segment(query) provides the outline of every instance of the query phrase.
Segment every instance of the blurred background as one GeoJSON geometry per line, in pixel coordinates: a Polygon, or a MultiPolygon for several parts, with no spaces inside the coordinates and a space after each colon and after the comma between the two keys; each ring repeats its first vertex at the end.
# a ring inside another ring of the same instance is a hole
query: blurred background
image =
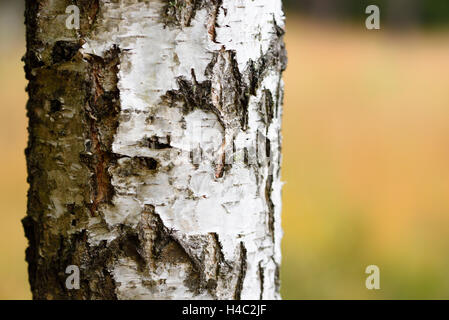
{"type": "MultiPolygon", "coordinates": [[[[449,120],[449,0],[409,0],[371,1],[349,0],[284,0],[287,16],[286,42],[289,55],[289,66],[285,75],[286,91],[284,114],[283,180],[287,183],[284,187],[282,293],[284,299],[449,299],[449,120]],[[365,27],[365,7],[375,3],[381,8],[381,30],[368,31],[365,27]],[[366,290],[365,285],[365,268],[372,264],[380,266],[380,290],[366,290]]],[[[23,1],[4,1],[0,3],[0,175],[0,299],[31,299],[24,258],[26,243],[20,221],[25,215],[27,186],[24,153],[27,135],[25,82],[21,57],[25,51],[23,16],[23,1]]]]}

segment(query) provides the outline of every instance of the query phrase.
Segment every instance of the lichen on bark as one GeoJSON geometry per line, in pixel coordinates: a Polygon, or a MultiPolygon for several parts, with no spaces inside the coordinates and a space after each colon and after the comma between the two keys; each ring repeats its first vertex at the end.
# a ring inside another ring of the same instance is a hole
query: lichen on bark
{"type": "Polygon", "coordinates": [[[27,52],[24,58],[28,87],[29,144],[26,151],[30,186],[27,217],[23,221],[29,244],[27,256],[33,298],[41,299],[279,299],[280,229],[280,165],[282,97],[283,93],[282,73],[286,64],[283,36],[283,16],[280,0],[258,0],[247,2],[235,0],[74,1],[80,7],[81,21],[80,30],[65,29],[65,8],[72,3],[67,0],[27,0],[26,13],[27,35],[27,52]],[[81,270],[80,290],[70,290],[65,287],[65,267],[76,264],[81,270]],[[203,157],[197,162],[194,155],[197,150],[203,157]]]}

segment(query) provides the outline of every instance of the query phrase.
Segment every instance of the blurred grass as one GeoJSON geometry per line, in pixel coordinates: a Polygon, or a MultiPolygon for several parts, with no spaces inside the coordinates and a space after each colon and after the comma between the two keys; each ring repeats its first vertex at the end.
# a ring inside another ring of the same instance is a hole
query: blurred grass
{"type": "MultiPolygon", "coordinates": [[[[285,235],[283,242],[282,293],[285,299],[321,299],[449,298],[449,276],[445,275],[449,264],[449,116],[449,38],[446,32],[393,34],[383,32],[369,32],[353,26],[320,24],[297,16],[288,16],[286,43],[289,51],[289,67],[285,75],[286,89],[284,120],[284,157],[283,178],[285,182],[283,220],[285,235]],[[381,291],[368,291],[365,287],[365,266],[376,263],[381,269],[381,291]]],[[[25,83],[20,57],[24,52],[23,41],[16,39],[0,46],[0,151],[0,210],[3,220],[0,226],[0,299],[30,298],[24,255],[26,243],[20,221],[25,214],[27,185],[23,150],[26,144],[25,83]]]]}
{"type": "Polygon", "coordinates": [[[286,92],[284,119],[284,157],[283,176],[285,180],[283,222],[285,233],[283,244],[282,292],[285,299],[322,299],[449,298],[449,278],[446,271],[449,264],[448,246],[449,242],[449,105],[449,38],[444,31],[423,34],[415,31],[404,33],[372,32],[349,25],[322,24],[295,16],[287,18],[287,48],[289,52],[289,65],[285,76],[286,92]],[[365,267],[371,264],[379,265],[381,272],[381,291],[370,291],[365,288],[365,267]]]}

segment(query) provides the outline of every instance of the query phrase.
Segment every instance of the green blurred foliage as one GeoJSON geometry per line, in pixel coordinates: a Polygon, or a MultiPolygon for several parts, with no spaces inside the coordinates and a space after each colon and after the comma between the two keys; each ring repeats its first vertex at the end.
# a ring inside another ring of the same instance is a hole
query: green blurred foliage
{"type": "Polygon", "coordinates": [[[362,0],[283,0],[285,8],[289,11],[298,11],[308,15],[327,17],[340,18],[351,20],[358,19],[365,17],[365,10],[368,5],[378,5],[381,10],[383,21],[390,25],[414,25],[426,27],[432,27],[445,25],[449,25],[449,1],[445,0],[362,0]]]}

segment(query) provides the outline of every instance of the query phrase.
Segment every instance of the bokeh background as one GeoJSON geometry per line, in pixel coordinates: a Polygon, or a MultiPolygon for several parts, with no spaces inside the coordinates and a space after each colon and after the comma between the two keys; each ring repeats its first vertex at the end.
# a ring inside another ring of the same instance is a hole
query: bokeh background
{"type": "MultiPolygon", "coordinates": [[[[287,19],[286,43],[289,54],[289,66],[285,75],[286,89],[284,117],[283,179],[286,183],[284,187],[282,293],[284,299],[449,299],[449,144],[449,0],[403,0],[377,1],[343,0],[285,0],[287,19]],[[365,28],[365,7],[370,4],[378,4],[381,9],[381,31],[370,31],[365,28]],[[365,289],[365,267],[372,264],[379,265],[381,272],[381,289],[373,291],[365,289]]],[[[31,299],[24,258],[26,242],[20,221],[25,215],[27,186],[24,152],[27,136],[25,80],[21,58],[25,51],[22,0],[2,0],[0,7],[0,299],[31,299]]]]}

